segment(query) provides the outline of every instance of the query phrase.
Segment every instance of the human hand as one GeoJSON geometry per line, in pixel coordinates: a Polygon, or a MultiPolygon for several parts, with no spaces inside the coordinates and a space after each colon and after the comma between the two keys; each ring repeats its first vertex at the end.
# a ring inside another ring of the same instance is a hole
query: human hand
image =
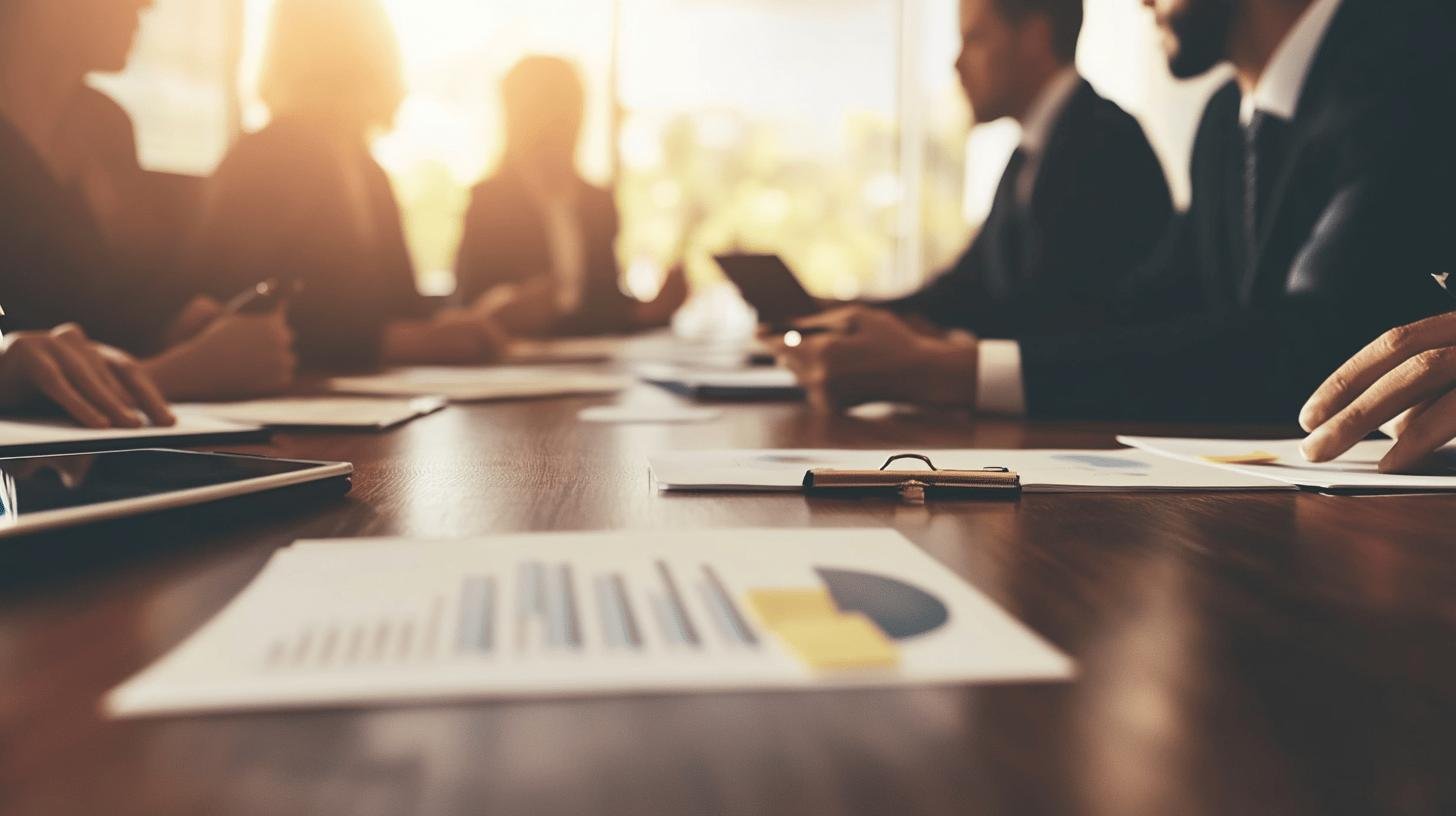
{"type": "Polygon", "coordinates": [[[440,312],[428,321],[394,323],[386,330],[383,355],[386,363],[401,365],[439,364],[448,365],[466,365],[487,363],[499,359],[510,340],[492,318],[475,310],[449,309],[440,312]]]}
{"type": "Polygon", "coordinates": [[[214,321],[192,339],[171,348],[145,364],[164,393],[174,400],[223,400],[249,397],[281,391],[292,382],[298,363],[293,349],[294,337],[283,310],[259,314],[227,314],[214,321]]]}
{"type": "Polygon", "coordinates": [[[561,316],[555,284],[548,277],[539,277],[522,283],[502,284],[485,293],[472,304],[469,311],[488,317],[509,336],[539,336],[548,333],[561,316]]]}
{"type": "Polygon", "coordinates": [[[776,353],[782,363],[796,374],[812,405],[820,410],[833,411],[873,401],[889,401],[972,409],[976,402],[977,340],[968,334],[942,338],[922,334],[888,311],[852,305],[798,321],[795,330],[777,338],[776,353]]]}
{"type": "Polygon", "coordinates": [[[159,389],[144,368],[128,355],[113,348],[91,342],[77,325],[64,325],[50,332],[17,332],[6,336],[0,344],[0,401],[7,405],[19,405],[41,398],[51,400],[78,422],[90,428],[133,428],[142,426],[144,418],[155,425],[168,426],[175,423],[175,419],[159,389]]]}
{"type": "Polygon", "coordinates": [[[222,304],[213,298],[205,296],[198,296],[189,301],[177,315],[163,333],[164,348],[170,348],[194,337],[200,333],[223,314],[224,308],[222,304]]]}
{"type": "Polygon", "coordinates": [[[1378,465],[1382,472],[1405,472],[1456,437],[1456,311],[1391,330],[1353,357],[1326,380],[1301,410],[1300,423],[1311,434],[1300,447],[1308,460],[1321,463],[1339,457],[1375,429],[1382,429],[1398,440],[1378,465]]]}

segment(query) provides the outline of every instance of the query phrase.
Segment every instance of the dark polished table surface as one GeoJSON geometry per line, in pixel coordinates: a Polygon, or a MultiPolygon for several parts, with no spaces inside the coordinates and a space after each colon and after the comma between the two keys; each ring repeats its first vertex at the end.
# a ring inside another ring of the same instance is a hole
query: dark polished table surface
{"type": "Polygon", "coordinates": [[[916,508],[881,499],[809,499],[796,495],[658,495],[644,459],[653,449],[709,447],[1112,447],[1115,430],[1214,435],[1211,428],[1038,425],[919,414],[878,420],[819,417],[796,405],[727,405],[723,420],[708,425],[620,426],[579,423],[575,413],[598,398],[455,407],[385,434],[279,434],[271,444],[227,449],[356,463],[351,496],[255,499],[7,544],[0,580],[0,814],[955,814],[986,813],[1197,814],[1456,813],[1456,497],[1341,498],[1308,493],[1195,495],[1028,495],[1018,503],[945,503],[916,508]],[[543,530],[692,529],[736,526],[893,526],[1079,661],[1076,683],[873,691],[610,698],[112,721],[97,714],[100,696],[192,633],[252,578],[275,549],[303,537],[390,535],[446,537],[543,530]]]}

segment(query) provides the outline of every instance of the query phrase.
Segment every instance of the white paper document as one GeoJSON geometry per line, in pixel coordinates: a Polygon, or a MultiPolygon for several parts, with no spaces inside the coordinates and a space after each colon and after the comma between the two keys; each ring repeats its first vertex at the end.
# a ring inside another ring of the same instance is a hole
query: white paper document
{"type": "Polygon", "coordinates": [[[262,430],[259,424],[234,422],[180,409],[175,409],[177,421],[173,426],[148,426],[132,429],[89,429],[63,419],[23,419],[13,418],[0,420],[0,450],[48,446],[69,446],[136,442],[144,448],[148,440],[163,439],[180,441],[192,437],[201,438],[256,433],[262,430]]]}
{"type": "Polygon", "coordinates": [[[180,410],[219,419],[282,429],[324,429],[385,430],[442,409],[447,402],[441,397],[418,397],[406,398],[330,396],[326,397],[287,397],[227,403],[213,403],[179,406],[180,410]]]}
{"type": "Polygon", "coordinates": [[[760,367],[722,368],[668,364],[644,364],[637,367],[638,376],[645,381],[694,398],[713,399],[796,398],[803,393],[794,374],[786,369],[768,366],[760,367]]]}
{"type": "Polygon", "coordinates": [[[1349,452],[1332,462],[1314,464],[1305,460],[1299,449],[1301,440],[1225,440],[1134,437],[1119,437],[1119,442],[1174,460],[1192,462],[1236,473],[1280,481],[1291,485],[1329,490],[1374,491],[1387,490],[1456,491],[1456,445],[1447,447],[1434,458],[1437,472],[1420,475],[1383,474],[1378,471],[1378,464],[1394,443],[1390,440],[1372,440],[1359,442],[1349,452]],[[1262,462],[1257,465],[1210,461],[1207,457],[1262,462]]]}
{"type": "MultiPolygon", "coordinates": [[[[1165,491],[1272,490],[1291,489],[1286,484],[1273,480],[1174,460],[1135,450],[967,450],[917,450],[930,458],[937,468],[954,470],[1005,467],[1021,475],[1023,492],[1034,493],[1165,491]]],[[[801,491],[806,471],[817,468],[878,469],[888,458],[907,450],[712,450],[659,452],[648,457],[659,490],[742,491],[801,491]]],[[[915,463],[898,463],[897,468],[920,466],[915,463]]]]}
{"type": "Polygon", "coordinates": [[[626,403],[617,405],[595,406],[583,409],[578,415],[579,419],[585,422],[609,424],[686,424],[711,422],[721,418],[722,412],[718,409],[687,405],[626,403]]]}
{"type": "Polygon", "coordinates": [[[627,338],[612,336],[603,337],[559,338],[540,340],[513,340],[503,362],[508,364],[517,365],[529,365],[608,362],[619,358],[629,342],[627,338]]]}
{"type": "Polygon", "coordinates": [[[329,380],[328,389],[336,393],[406,396],[442,396],[454,402],[471,402],[616,393],[630,385],[630,378],[596,369],[555,366],[495,366],[491,367],[424,367],[395,369],[375,375],[340,377],[329,380]]]}
{"type": "Polygon", "coordinates": [[[504,360],[505,364],[524,365],[616,362],[647,363],[675,363],[723,368],[735,368],[744,366],[753,354],[765,352],[761,343],[750,339],[713,341],[698,341],[677,337],[668,331],[654,331],[635,335],[551,338],[542,340],[513,340],[504,360]]]}
{"type": "Polygon", "coordinates": [[[377,539],[301,542],[279,551],[257,577],[218,615],[171,653],[106,696],[104,706],[114,716],[134,716],[271,708],[346,706],[463,699],[1069,680],[1074,662],[903,537],[889,530],[728,530],[670,532],[537,534],[448,542],[377,539]]]}

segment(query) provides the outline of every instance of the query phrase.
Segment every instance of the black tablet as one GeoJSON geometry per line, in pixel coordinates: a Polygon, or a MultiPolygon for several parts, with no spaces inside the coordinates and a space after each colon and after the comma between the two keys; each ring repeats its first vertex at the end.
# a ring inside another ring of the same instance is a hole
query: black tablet
{"type": "Polygon", "coordinates": [[[0,458],[0,538],[167,510],[325,480],[340,480],[343,493],[353,469],[350,463],[301,461],[228,454],[147,449],[99,453],[0,458]]]}
{"type": "Polygon", "coordinates": [[[714,257],[730,281],[736,285],[745,301],[757,311],[759,321],[764,324],[781,325],[822,311],[818,301],[807,292],[785,262],[778,255],[756,254],[731,254],[714,257]]]}

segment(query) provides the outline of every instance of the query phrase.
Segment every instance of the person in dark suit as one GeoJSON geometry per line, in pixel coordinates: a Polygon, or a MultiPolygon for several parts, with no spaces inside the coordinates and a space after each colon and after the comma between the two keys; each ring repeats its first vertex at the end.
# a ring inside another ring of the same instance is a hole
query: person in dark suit
{"type": "Polygon", "coordinates": [[[486,297],[500,320],[513,335],[620,333],[665,324],[687,296],[682,274],[674,269],[656,300],[645,304],[621,292],[615,250],[619,221],[613,192],[590,185],[576,172],[575,157],[584,111],[584,91],[578,72],[569,62],[555,57],[530,56],[515,65],[502,82],[506,139],[505,155],[498,172],[475,187],[464,223],[464,234],[456,268],[458,297],[469,303],[486,297]]]}
{"type": "Polygon", "coordinates": [[[204,212],[186,264],[220,297],[271,277],[302,283],[288,310],[301,363],[314,369],[366,369],[382,364],[466,364],[493,361],[504,347],[504,337],[490,316],[477,309],[437,310],[417,292],[398,205],[386,174],[369,152],[372,135],[390,126],[405,93],[398,44],[386,11],[374,0],[280,0],[275,4],[260,89],[273,117],[265,128],[240,139],[211,178],[204,212]]]}
{"type": "MultiPolygon", "coordinates": [[[[1428,278],[1448,254],[1439,224],[1451,220],[1449,146],[1438,145],[1436,116],[1449,115],[1449,17],[1424,0],[1143,0],[1155,12],[1175,75],[1194,77],[1229,59],[1238,77],[1209,100],[1192,157],[1193,198],[1190,211],[1142,275],[1122,308],[1129,325],[1100,330],[1023,334],[1010,341],[962,339],[959,344],[915,350],[943,379],[936,401],[983,410],[996,406],[1037,417],[1211,420],[1294,420],[1306,395],[1339,363],[1382,332],[1439,310],[1442,296],[1428,278]]],[[[883,331],[856,341],[893,347],[896,339],[883,331]]],[[[910,360],[881,360],[857,368],[904,367],[910,360]]],[[[865,394],[823,395],[829,403],[860,400],[865,394]]],[[[854,360],[849,349],[837,349],[835,358],[854,360]]]]}
{"type": "Polygon", "coordinates": [[[920,316],[941,327],[966,329],[984,337],[1007,337],[1059,327],[1078,328],[1106,325],[1113,297],[1132,268],[1147,256],[1167,229],[1173,210],[1165,175],[1138,122],[1079,76],[1073,64],[1082,21],[1081,0],[969,0],[963,4],[964,47],[956,65],[978,121],[1012,118],[1022,125],[1022,137],[1003,174],[991,210],[973,242],[956,264],[919,292],[884,305],[898,313],[920,316]]]}
{"type": "MultiPolygon", "coordinates": [[[[830,312],[811,322],[891,325],[891,312],[925,330],[963,330],[981,337],[1004,338],[1056,328],[1089,329],[1107,326],[1137,264],[1153,251],[1174,215],[1164,171],[1137,121],[1081,78],[1073,64],[1084,16],[1081,0],[962,0],[961,9],[962,49],[955,66],[978,122],[1010,118],[1021,124],[1022,138],[1003,173],[990,212],[972,243],[956,264],[918,292],[898,300],[830,312]]],[[[847,393],[877,392],[879,378],[847,374],[826,387],[847,393]]],[[[928,373],[897,377],[906,388],[933,387],[928,373]]],[[[933,342],[932,332],[916,341],[933,342]]]]}
{"type": "Polygon", "coordinates": [[[184,336],[170,335],[185,312],[183,299],[160,297],[151,270],[131,268],[106,225],[109,216],[127,209],[130,190],[126,185],[111,186],[109,169],[131,144],[128,120],[84,85],[87,73],[124,68],[147,0],[86,0],[65,4],[36,0],[8,0],[0,8],[0,118],[0,301],[8,310],[0,325],[11,339],[27,336],[31,345],[60,354],[15,355],[25,366],[20,372],[47,377],[45,393],[85,424],[137,425],[142,421],[135,408],[154,421],[170,416],[157,408],[161,393],[173,399],[205,399],[266,393],[288,383],[293,372],[287,327],[276,315],[219,315],[184,336]],[[112,345],[149,357],[139,364],[112,345]],[[115,410],[86,412],[83,403],[115,410]],[[105,126],[107,135],[85,128],[105,126]]]}

